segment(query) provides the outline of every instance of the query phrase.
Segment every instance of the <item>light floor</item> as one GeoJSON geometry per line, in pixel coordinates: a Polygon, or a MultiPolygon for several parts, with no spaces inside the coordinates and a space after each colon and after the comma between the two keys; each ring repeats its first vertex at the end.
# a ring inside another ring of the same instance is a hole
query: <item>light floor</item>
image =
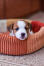
{"type": "MultiPolygon", "coordinates": [[[[14,56],[2,55],[0,53],[0,66],[44,66],[44,48],[41,49],[36,52],[32,54],[21,56],[14,56]]],[[[29,18],[28,16],[28,18],[32,20],[38,20],[42,22],[44,22],[44,13],[40,12],[38,13],[33,15],[29,18]]]]}

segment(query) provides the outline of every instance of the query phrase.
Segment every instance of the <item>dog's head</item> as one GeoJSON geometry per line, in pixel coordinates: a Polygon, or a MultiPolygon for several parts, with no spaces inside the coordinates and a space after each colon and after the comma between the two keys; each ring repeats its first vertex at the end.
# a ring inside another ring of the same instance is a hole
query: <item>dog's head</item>
{"type": "Polygon", "coordinates": [[[24,40],[28,37],[29,31],[33,30],[32,29],[32,25],[26,21],[18,21],[13,24],[10,25],[12,26],[9,26],[10,31],[13,31],[13,33],[16,37],[17,38],[21,40],[24,40]]]}

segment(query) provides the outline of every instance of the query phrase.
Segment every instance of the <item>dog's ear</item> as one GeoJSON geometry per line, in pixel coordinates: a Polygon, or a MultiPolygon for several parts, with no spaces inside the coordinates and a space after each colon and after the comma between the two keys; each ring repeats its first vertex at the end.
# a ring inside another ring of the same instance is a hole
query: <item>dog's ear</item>
{"type": "Polygon", "coordinates": [[[8,30],[10,33],[13,29],[14,24],[10,24],[12,25],[9,25],[8,30]]]}
{"type": "Polygon", "coordinates": [[[26,22],[27,29],[28,28],[29,28],[31,32],[32,29],[32,25],[31,22],[33,21],[29,20],[31,21],[27,20],[24,20],[24,22],[26,22]]]}
{"type": "Polygon", "coordinates": [[[30,23],[28,23],[28,26],[31,32],[32,29],[32,24],[30,23]]]}
{"type": "Polygon", "coordinates": [[[32,24],[27,22],[26,21],[26,25],[29,30],[30,28],[30,32],[32,29],[32,24]]]}

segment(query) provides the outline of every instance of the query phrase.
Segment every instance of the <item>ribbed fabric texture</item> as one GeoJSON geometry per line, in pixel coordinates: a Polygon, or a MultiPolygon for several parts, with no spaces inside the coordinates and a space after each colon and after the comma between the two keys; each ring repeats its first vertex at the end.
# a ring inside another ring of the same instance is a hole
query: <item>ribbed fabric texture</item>
{"type": "Polygon", "coordinates": [[[0,33],[0,53],[11,55],[21,55],[31,53],[43,47],[44,47],[44,26],[43,29],[42,27],[40,31],[35,33],[31,35],[29,35],[28,39],[21,41],[23,40],[19,40],[15,37],[13,37],[9,36],[9,32],[5,33],[0,33]]]}
{"type": "Polygon", "coordinates": [[[19,40],[15,37],[9,36],[9,33],[0,33],[0,53],[8,54],[13,55],[19,55],[26,54],[27,50],[27,40],[21,41],[19,40]]]}

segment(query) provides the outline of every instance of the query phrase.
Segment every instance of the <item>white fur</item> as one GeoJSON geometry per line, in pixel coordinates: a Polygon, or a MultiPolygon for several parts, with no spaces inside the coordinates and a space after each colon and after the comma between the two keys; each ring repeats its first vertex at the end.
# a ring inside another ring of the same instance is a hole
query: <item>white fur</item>
{"type": "Polygon", "coordinates": [[[26,26],[26,23],[23,21],[18,21],[17,26],[18,24],[19,28],[22,28],[26,26]]]}
{"type": "Polygon", "coordinates": [[[27,38],[27,33],[25,29],[24,28],[20,28],[15,34],[16,37],[21,40],[24,40],[27,38]],[[21,33],[25,33],[25,37],[22,39],[21,34],[21,33]]]}
{"type": "MultiPolygon", "coordinates": [[[[10,32],[10,36],[16,36],[18,39],[23,40],[24,40],[28,37],[27,34],[25,27],[26,25],[24,21],[18,21],[17,25],[19,26],[19,30],[17,31],[16,32],[14,35],[13,30],[11,34],[10,32]],[[21,33],[25,33],[25,37],[22,39],[21,33]]],[[[31,30],[31,33],[29,29],[29,33],[32,34],[33,34],[31,30]]]]}

